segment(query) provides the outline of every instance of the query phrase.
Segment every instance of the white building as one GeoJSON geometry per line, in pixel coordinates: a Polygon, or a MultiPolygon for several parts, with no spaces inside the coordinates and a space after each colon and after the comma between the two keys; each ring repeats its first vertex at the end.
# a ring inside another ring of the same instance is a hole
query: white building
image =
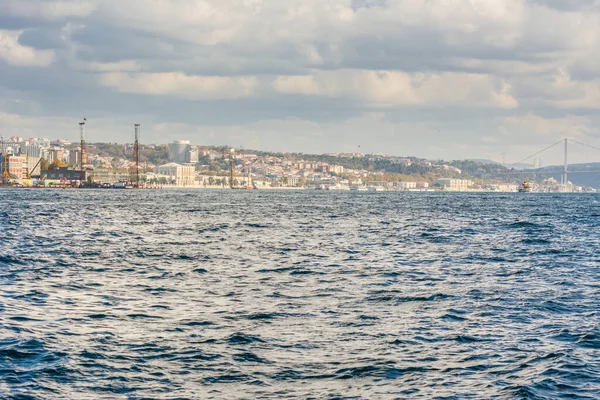
{"type": "Polygon", "coordinates": [[[455,179],[447,178],[443,178],[435,181],[435,186],[441,186],[443,189],[448,190],[459,191],[463,191],[467,190],[473,186],[473,182],[471,180],[455,179]]]}
{"type": "Polygon", "coordinates": [[[331,165],[328,167],[328,171],[331,173],[332,172],[338,174],[343,174],[344,172],[344,167],[342,166],[335,165],[331,165]]]}
{"type": "Polygon", "coordinates": [[[287,180],[287,186],[291,186],[292,187],[298,186],[299,182],[299,177],[295,175],[288,175],[287,180]]]}
{"type": "Polygon", "coordinates": [[[415,182],[406,182],[402,181],[400,182],[396,182],[395,181],[394,186],[401,189],[414,189],[417,187],[417,183],[415,182]]]}
{"type": "Polygon", "coordinates": [[[176,163],[167,163],[169,164],[162,165],[155,168],[155,172],[159,177],[163,177],[167,179],[168,183],[177,185],[178,186],[193,186],[195,183],[195,167],[192,165],[184,165],[176,163]]]}

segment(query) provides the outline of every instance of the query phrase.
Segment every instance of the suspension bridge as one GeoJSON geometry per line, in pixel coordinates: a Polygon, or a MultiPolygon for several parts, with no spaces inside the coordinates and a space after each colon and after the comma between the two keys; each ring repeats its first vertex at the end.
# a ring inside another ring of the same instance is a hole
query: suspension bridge
{"type": "Polygon", "coordinates": [[[500,172],[491,173],[488,178],[495,176],[508,176],[512,175],[517,176],[540,175],[556,175],[560,172],[560,185],[566,189],[569,185],[569,174],[600,174],[600,147],[595,146],[570,138],[564,138],[516,162],[504,165],[508,170],[500,172]],[[598,158],[598,162],[592,162],[580,163],[595,166],[591,169],[580,169],[582,168],[573,169],[574,164],[569,164],[570,157],[569,150],[574,146],[581,146],[587,149],[591,149],[597,152],[598,158]],[[529,161],[557,147],[563,147],[563,165],[549,166],[544,168],[533,166],[533,168],[518,168],[529,161]]]}

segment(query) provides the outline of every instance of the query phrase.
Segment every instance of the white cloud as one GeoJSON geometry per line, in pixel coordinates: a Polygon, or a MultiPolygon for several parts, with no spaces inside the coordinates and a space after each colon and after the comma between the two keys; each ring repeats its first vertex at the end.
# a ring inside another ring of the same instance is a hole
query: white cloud
{"type": "Polygon", "coordinates": [[[369,105],[389,107],[404,105],[461,106],[485,107],[510,109],[518,107],[518,103],[511,93],[511,85],[501,80],[488,75],[460,73],[416,73],[412,74],[396,71],[378,71],[338,70],[336,71],[315,71],[311,76],[280,76],[275,79],[274,88],[278,93],[338,97],[352,97],[360,99],[369,105]]]}
{"type": "Polygon", "coordinates": [[[72,64],[72,68],[79,70],[83,70],[93,72],[133,72],[141,70],[141,62],[134,60],[124,60],[122,61],[109,63],[91,62],[74,61],[72,64]]]}
{"type": "Polygon", "coordinates": [[[560,108],[583,108],[600,109],[600,80],[584,81],[573,81],[569,73],[566,69],[560,69],[556,75],[552,86],[545,88],[555,95],[549,101],[550,104],[560,108]]]}
{"type": "Polygon", "coordinates": [[[10,126],[14,126],[25,123],[25,118],[17,114],[4,113],[0,113],[0,125],[4,127],[10,126]]]}
{"type": "Polygon", "coordinates": [[[159,73],[133,73],[113,72],[100,75],[99,79],[102,84],[124,93],[136,93],[152,95],[164,95],[192,99],[231,99],[252,96],[258,82],[255,77],[232,77],[210,76],[189,76],[179,72],[159,73]]]}
{"type": "Polygon", "coordinates": [[[19,44],[18,40],[23,31],[16,31],[0,30],[0,58],[10,65],[19,66],[25,66],[44,67],[49,65],[53,62],[55,55],[54,51],[50,50],[36,50],[30,47],[23,46],[19,44]]]}
{"type": "Polygon", "coordinates": [[[73,131],[73,139],[75,139],[77,134],[77,123],[78,119],[66,117],[42,116],[27,116],[11,113],[0,112],[0,127],[5,138],[12,136],[37,137],[46,135],[51,132],[58,137],[64,137],[65,132],[73,131]]]}
{"type": "Polygon", "coordinates": [[[512,135],[516,137],[520,136],[530,138],[534,141],[539,141],[541,137],[549,137],[549,140],[565,137],[581,138],[591,133],[599,133],[600,129],[596,128],[590,118],[581,116],[569,115],[562,117],[548,118],[532,113],[503,117],[500,121],[500,131],[505,133],[505,135],[512,135]]]}

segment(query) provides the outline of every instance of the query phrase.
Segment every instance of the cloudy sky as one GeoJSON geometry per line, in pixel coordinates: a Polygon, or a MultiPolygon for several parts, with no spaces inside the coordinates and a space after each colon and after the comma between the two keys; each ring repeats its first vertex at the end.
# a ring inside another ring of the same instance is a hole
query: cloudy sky
{"type": "MultiPolygon", "coordinates": [[[[89,141],[131,142],[134,122],[142,124],[143,142],[165,142],[175,139],[189,139],[198,144],[226,144],[266,150],[313,152],[354,152],[360,145],[362,151],[445,159],[484,158],[513,162],[566,136],[600,147],[600,0],[72,0],[0,0],[0,133],[6,137],[14,135],[77,139],[77,121],[87,116],[89,141]]],[[[600,160],[600,152],[573,147],[572,160],[578,161],[600,160]]],[[[560,148],[545,154],[545,164],[560,160],[560,148]]]]}

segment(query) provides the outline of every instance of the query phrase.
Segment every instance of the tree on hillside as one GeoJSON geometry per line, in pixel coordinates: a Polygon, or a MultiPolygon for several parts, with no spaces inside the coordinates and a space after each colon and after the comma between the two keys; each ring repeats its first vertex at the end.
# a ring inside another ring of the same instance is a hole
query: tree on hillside
{"type": "Polygon", "coordinates": [[[46,159],[42,158],[41,157],[40,164],[40,169],[41,171],[45,171],[49,169],[49,163],[46,159]]]}
{"type": "Polygon", "coordinates": [[[57,170],[55,169],[66,167],[66,164],[60,160],[56,159],[58,160],[55,160],[51,163],[49,164],[48,169],[49,170],[57,170]]]}

